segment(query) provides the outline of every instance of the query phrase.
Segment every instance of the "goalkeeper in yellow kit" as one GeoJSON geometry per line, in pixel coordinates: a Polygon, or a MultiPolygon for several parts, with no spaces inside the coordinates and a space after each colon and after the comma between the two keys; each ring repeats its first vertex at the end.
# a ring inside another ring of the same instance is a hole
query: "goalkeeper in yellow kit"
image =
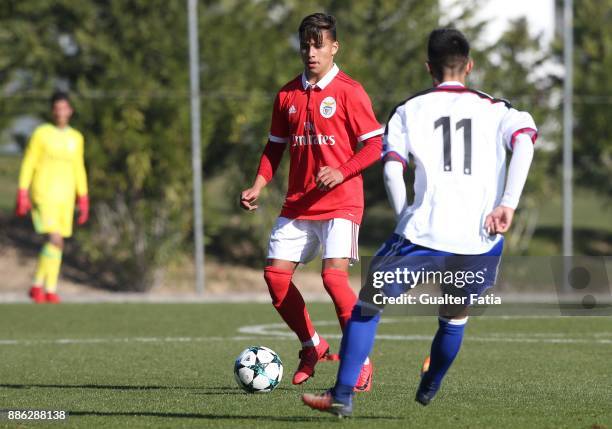
{"type": "Polygon", "coordinates": [[[58,92],[51,97],[52,112],[54,124],[46,123],[36,128],[29,142],[21,167],[16,207],[16,216],[25,216],[32,208],[32,219],[36,233],[48,235],[48,240],[41,249],[33,285],[30,290],[30,297],[36,302],[45,302],[56,303],[60,301],[56,292],[65,237],[71,237],[75,200],[79,210],[78,225],[87,222],[89,211],[89,204],[86,172],[84,164],[84,140],[82,134],[69,126],[69,120],[74,112],[67,94],[58,92]]]}

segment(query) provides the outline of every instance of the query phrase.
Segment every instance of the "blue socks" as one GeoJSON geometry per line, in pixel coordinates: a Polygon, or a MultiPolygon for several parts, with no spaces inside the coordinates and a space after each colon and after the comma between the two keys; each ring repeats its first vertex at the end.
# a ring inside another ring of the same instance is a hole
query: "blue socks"
{"type": "Polygon", "coordinates": [[[351,318],[345,328],[342,340],[340,352],[340,363],[335,387],[331,390],[335,399],[345,404],[350,404],[353,393],[353,389],[359,376],[363,364],[373,348],[377,327],[381,317],[379,311],[374,314],[366,314],[368,310],[362,311],[362,307],[358,304],[353,309],[351,318]]]}
{"type": "Polygon", "coordinates": [[[425,388],[434,394],[439,388],[443,378],[454,360],[460,349],[464,333],[464,329],[466,325],[468,318],[460,319],[447,319],[439,317],[439,328],[432,342],[430,357],[430,365],[429,369],[423,376],[421,386],[425,388]]]}
{"type": "MultiPolygon", "coordinates": [[[[332,394],[336,400],[345,404],[350,404],[353,394],[353,390],[364,362],[370,353],[373,347],[378,324],[380,320],[380,313],[366,315],[362,310],[361,306],[356,305],[353,310],[351,318],[345,329],[341,344],[340,357],[340,366],[338,372],[336,385],[332,390],[332,394]]],[[[421,386],[427,389],[432,395],[436,393],[440,386],[443,378],[460,350],[465,328],[468,318],[451,320],[439,317],[439,328],[433,340],[431,348],[429,370],[423,375],[421,386]]]]}

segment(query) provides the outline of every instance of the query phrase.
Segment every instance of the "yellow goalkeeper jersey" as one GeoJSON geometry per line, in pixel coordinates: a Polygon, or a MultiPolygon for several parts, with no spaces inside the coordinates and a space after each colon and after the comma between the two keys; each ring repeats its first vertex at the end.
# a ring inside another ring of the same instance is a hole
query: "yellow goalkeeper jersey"
{"type": "Polygon", "coordinates": [[[61,129],[51,124],[43,124],[36,128],[30,140],[22,162],[19,180],[19,189],[31,189],[32,200],[37,204],[46,203],[74,203],[75,196],[84,196],[88,193],[86,172],[84,162],[84,139],[80,132],[70,127],[61,129]]]}

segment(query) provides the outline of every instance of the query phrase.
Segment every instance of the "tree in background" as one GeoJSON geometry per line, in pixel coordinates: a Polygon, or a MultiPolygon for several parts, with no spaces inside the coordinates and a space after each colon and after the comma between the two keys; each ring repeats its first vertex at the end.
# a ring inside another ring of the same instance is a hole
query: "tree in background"
{"type": "Polygon", "coordinates": [[[41,102],[54,87],[69,89],[74,95],[76,113],[75,121],[86,136],[86,157],[89,170],[95,222],[90,230],[78,236],[82,263],[86,263],[87,271],[106,287],[145,290],[151,286],[155,270],[183,241],[190,228],[190,166],[186,59],[186,17],[183,3],[145,0],[121,1],[8,1],[2,3],[0,19],[5,39],[9,44],[2,56],[9,65],[2,70],[4,89],[14,95],[27,94],[9,101],[12,114],[38,113],[47,102],[41,102]]]}
{"type": "Polygon", "coordinates": [[[536,144],[536,154],[511,231],[508,234],[506,242],[511,253],[527,253],[531,239],[536,231],[542,198],[550,194],[556,183],[553,151],[542,150],[544,142],[558,141],[560,135],[558,131],[559,118],[551,101],[551,97],[555,84],[552,79],[541,71],[543,65],[551,61],[551,54],[547,48],[543,49],[538,37],[533,38],[529,34],[529,27],[526,18],[520,18],[511,22],[509,27],[502,35],[496,43],[476,53],[476,68],[482,69],[473,76],[479,87],[495,96],[505,98],[520,110],[530,111],[539,129],[539,140],[536,144]]]}
{"type": "MultiPolygon", "coordinates": [[[[170,256],[191,251],[192,203],[186,12],[184,1],[141,0],[7,0],[0,3],[0,120],[24,114],[40,115],[46,108],[48,95],[56,86],[72,91],[76,109],[75,125],[84,131],[94,215],[92,228],[77,236],[83,263],[88,262],[87,271],[110,288],[146,291],[153,284],[158,267],[163,267],[170,256]]],[[[296,29],[303,16],[321,9],[338,17],[338,37],[343,46],[337,60],[341,68],[362,83],[371,96],[378,119],[383,124],[396,103],[431,84],[425,69],[427,35],[440,21],[438,0],[315,1],[281,0],[201,0],[200,4],[200,36],[205,232],[208,254],[233,263],[259,264],[263,260],[268,233],[284,197],[287,162],[278,170],[276,179],[266,188],[257,214],[245,217],[238,208],[239,190],[252,179],[268,134],[273,99],[278,88],[301,72],[296,29]]],[[[527,34],[525,21],[517,21],[497,44],[475,51],[478,70],[472,85],[509,98],[520,107],[533,112],[539,125],[546,121],[549,96],[545,82],[526,78],[542,61],[536,42],[527,34]]],[[[362,241],[376,243],[389,234],[393,221],[379,171],[374,168],[365,173],[366,211],[362,241]]],[[[454,23],[476,43],[481,40],[482,23],[468,21],[468,12],[454,23]]],[[[539,157],[527,190],[540,189],[547,173],[539,157]]],[[[479,1],[465,1],[464,11],[475,10],[479,1]]]]}
{"type": "MultiPolygon", "coordinates": [[[[612,197],[612,125],[611,117],[612,83],[610,76],[612,69],[612,0],[582,0],[574,5],[574,115],[575,119],[574,138],[574,170],[577,183],[597,190],[608,197],[612,197]]],[[[562,49],[558,49],[559,61],[563,59],[562,49]]]]}

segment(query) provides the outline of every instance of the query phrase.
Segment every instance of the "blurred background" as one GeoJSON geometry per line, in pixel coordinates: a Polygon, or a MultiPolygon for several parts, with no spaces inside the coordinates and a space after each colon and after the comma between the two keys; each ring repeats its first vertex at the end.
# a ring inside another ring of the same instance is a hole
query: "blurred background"
{"type": "MultiPolygon", "coordinates": [[[[534,162],[506,249],[508,255],[562,255],[562,168],[563,38],[562,1],[444,0],[313,1],[293,0],[199,0],[198,7],[204,231],[207,293],[266,291],[262,275],[268,235],[285,196],[288,162],[284,161],[276,177],[266,189],[256,213],[241,212],[237,204],[240,191],[251,184],[267,137],[273,98],[280,87],[302,71],[298,50],[297,28],[303,16],[320,10],[336,15],[341,48],[336,60],[342,70],[363,84],[382,124],[398,102],[432,84],[424,67],[428,32],[441,25],[454,25],[471,39],[476,67],[469,84],[533,114],[540,131],[534,162]]],[[[29,287],[41,241],[34,233],[29,219],[16,219],[13,214],[21,156],[34,127],[49,119],[49,98],[54,89],[69,90],[76,112],[71,125],[83,133],[93,217],[67,244],[59,292],[78,293],[109,291],[183,293],[194,291],[193,195],[189,81],[187,1],[134,0],[3,0],[0,6],[0,292],[24,291],[29,287]]],[[[574,157],[573,254],[597,256],[612,254],[612,61],[612,0],[576,0],[574,6],[573,151],[574,157]]],[[[361,255],[370,255],[393,230],[394,220],[382,185],[380,164],[365,172],[366,211],[360,237],[361,255]]],[[[303,287],[320,288],[319,265],[315,261],[301,271],[303,287]]]]}

